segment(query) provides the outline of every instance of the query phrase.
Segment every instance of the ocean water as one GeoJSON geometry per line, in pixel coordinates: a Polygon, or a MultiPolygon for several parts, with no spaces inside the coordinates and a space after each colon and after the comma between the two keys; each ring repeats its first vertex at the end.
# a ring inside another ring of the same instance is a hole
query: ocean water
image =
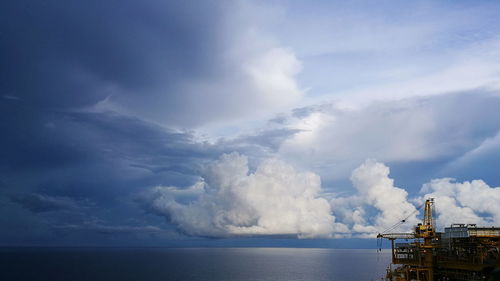
{"type": "Polygon", "coordinates": [[[203,281],[223,281],[227,280],[242,281],[303,281],[329,280],[340,281],[367,281],[381,279],[390,260],[390,253],[386,250],[379,254],[375,249],[361,250],[295,248],[184,248],[180,249],[164,248],[2,248],[0,252],[0,280],[11,281],[115,281],[172,281],[198,280],[203,281]]]}

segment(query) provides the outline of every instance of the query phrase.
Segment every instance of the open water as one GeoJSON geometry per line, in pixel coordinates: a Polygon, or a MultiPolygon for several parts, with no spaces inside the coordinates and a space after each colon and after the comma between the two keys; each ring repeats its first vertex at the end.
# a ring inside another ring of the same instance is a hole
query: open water
{"type": "Polygon", "coordinates": [[[227,280],[242,281],[310,281],[323,280],[346,281],[365,281],[376,280],[383,276],[390,259],[388,250],[378,254],[375,249],[365,250],[320,249],[302,248],[184,248],[180,249],[164,248],[2,248],[0,252],[0,280],[11,281],[96,281],[184,281],[189,280],[198,281],[223,281],[227,280]]]}

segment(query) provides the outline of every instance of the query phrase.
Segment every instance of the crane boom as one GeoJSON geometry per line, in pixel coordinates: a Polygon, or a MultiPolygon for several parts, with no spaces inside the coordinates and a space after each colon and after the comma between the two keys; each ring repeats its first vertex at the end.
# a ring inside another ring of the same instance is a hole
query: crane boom
{"type": "MultiPolygon", "coordinates": [[[[415,228],[415,232],[411,233],[379,233],[376,238],[397,239],[403,239],[426,238],[431,238],[435,236],[435,222],[433,216],[434,199],[430,198],[425,201],[424,216],[423,223],[419,223],[415,228]]],[[[403,220],[403,222],[407,220],[403,220]]],[[[396,224],[399,225],[400,223],[396,224]]]]}
{"type": "Polygon", "coordinates": [[[386,233],[384,234],[379,234],[378,233],[377,238],[383,238],[392,240],[393,239],[412,239],[416,238],[416,237],[415,233],[386,233]]]}

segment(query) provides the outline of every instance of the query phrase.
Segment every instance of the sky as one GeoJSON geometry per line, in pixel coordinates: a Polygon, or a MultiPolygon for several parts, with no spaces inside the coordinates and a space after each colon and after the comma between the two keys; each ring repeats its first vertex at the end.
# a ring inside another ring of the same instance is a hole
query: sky
{"type": "Polygon", "coordinates": [[[426,198],[435,197],[437,225],[440,229],[452,223],[475,223],[487,226],[500,225],[500,4],[496,1],[159,1],[95,1],[19,1],[2,1],[0,11],[0,246],[298,246],[367,247],[371,238],[404,218],[408,221],[397,231],[407,231],[422,218],[420,207],[426,198]]]}

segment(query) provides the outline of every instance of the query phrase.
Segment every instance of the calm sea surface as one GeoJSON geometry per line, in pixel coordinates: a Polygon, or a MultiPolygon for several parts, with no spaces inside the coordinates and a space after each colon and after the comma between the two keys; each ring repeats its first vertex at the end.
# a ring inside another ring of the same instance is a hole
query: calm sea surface
{"type": "Polygon", "coordinates": [[[282,281],[302,280],[307,281],[324,280],[347,281],[365,281],[376,280],[383,276],[390,259],[390,252],[377,253],[375,249],[367,250],[313,249],[305,248],[188,248],[179,249],[161,248],[18,248],[2,248],[0,252],[0,280],[11,281],[84,281],[110,281],[117,280],[157,281],[184,280],[217,281],[231,280],[240,281],[261,281],[265,280],[282,281]]]}

